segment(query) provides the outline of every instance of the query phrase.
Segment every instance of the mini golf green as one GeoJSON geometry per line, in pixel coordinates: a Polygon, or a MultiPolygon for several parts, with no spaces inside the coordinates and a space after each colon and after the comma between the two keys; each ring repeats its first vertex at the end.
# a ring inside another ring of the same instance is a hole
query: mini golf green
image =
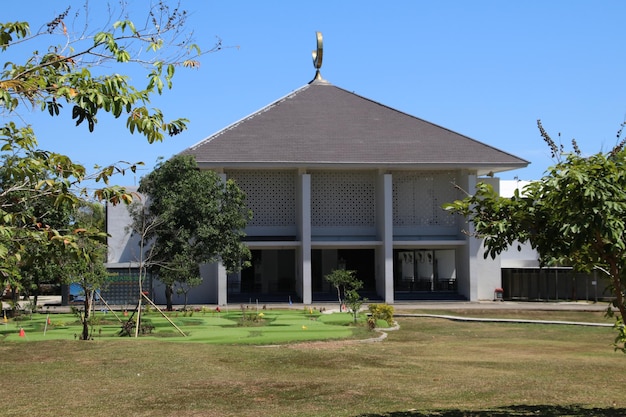
{"type": "MultiPolygon", "coordinates": [[[[313,309],[291,310],[256,310],[252,309],[219,311],[202,309],[202,311],[186,312],[165,312],[171,323],[157,311],[142,312],[139,338],[181,342],[192,342],[222,344],[281,344],[305,341],[367,338],[370,333],[367,329],[365,314],[360,315],[356,325],[353,322],[353,316],[348,313],[321,313],[313,309]]],[[[53,314],[37,313],[3,321],[0,327],[0,340],[20,342],[63,339],[68,340],[78,339],[83,330],[76,314],[53,314]]],[[[92,336],[94,340],[119,339],[123,323],[128,320],[128,313],[96,311],[93,316],[92,336]]],[[[127,340],[135,338],[126,336],[127,340]]]]}

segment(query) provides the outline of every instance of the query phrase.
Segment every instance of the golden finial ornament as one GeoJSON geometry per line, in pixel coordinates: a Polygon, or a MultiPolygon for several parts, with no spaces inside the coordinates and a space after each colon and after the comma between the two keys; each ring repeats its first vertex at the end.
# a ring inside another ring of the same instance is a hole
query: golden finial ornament
{"type": "Polygon", "coordinates": [[[316,32],[317,49],[312,52],[313,63],[316,70],[315,80],[322,80],[322,75],[321,77],[320,69],[322,65],[323,55],[323,38],[321,32],[316,32]]]}

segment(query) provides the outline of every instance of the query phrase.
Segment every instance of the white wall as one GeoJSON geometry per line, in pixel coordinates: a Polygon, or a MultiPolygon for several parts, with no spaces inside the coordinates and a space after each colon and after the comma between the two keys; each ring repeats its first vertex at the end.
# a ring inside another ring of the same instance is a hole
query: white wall
{"type": "MultiPolygon", "coordinates": [[[[519,242],[515,242],[509,249],[501,254],[501,268],[539,268],[538,253],[528,243],[520,244],[519,242]]],[[[530,183],[530,181],[506,180],[502,180],[500,183],[500,196],[509,198],[513,196],[516,189],[521,193],[522,193],[524,187],[530,183]]]]}
{"type": "MultiPolygon", "coordinates": [[[[106,228],[109,235],[107,239],[108,250],[107,257],[107,263],[121,263],[136,262],[140,260],[139,251],[139,244],[140,240],[138,236],[131,237],[131,233],[128,227],[131,223],[131,220],[127,205],[123,204],[113,205],[107,202],[106,209],[106,228]]],[[[137,187],[126,187],[129,192],[136,193],[137,187]]],[[[133,198],[141,198],[141,196],[137,195],[133,198]]]]}

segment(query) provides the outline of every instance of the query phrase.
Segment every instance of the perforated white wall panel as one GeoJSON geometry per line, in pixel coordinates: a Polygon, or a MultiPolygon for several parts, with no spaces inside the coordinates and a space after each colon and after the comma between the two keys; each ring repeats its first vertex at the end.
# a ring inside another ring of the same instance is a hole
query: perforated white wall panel
{"type": "Polygon", "coordinates": [[[235,170],[226,172],[228,178],[234,179],[238,185],[246,194],[247,207],[253,212],[253,218],[247,225],[252,226],[292,226],[296,224],[296,173],[289,171],[261,171],[235,170]]]}
{"type": "Polygon", "coordinates": [[[346,226],[361,226],[370,227],[375,226],[376,213],[375,184],[376,172],[360,172],[330,171],[328,172],[315,172],[311,174],[311,222],[313,227],[346,226]]]}
{"type": "Polygon", "coordinates": [[[395,172],[393,176],[393,226],[455,226],[455,217],[444,211],[441,207],[444,203],[451,202],[458,199],[458,191],[454,188],[455,176],[453,172],[440,173],[436,172],[395,172]]]}

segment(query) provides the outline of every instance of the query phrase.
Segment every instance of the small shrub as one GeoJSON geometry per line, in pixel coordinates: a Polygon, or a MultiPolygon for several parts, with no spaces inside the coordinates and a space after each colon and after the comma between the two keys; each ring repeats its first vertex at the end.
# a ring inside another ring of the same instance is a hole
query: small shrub
{"type": "MultiPolygon", "coordinates": [[[[121,329],[118,333],[119,336],[126,336],[130,337],[134,336],[136,329],[136,322],[133,318],[122,324],[121,329]]],[[[147,334],[151,334],[155,327],[149,319],[141,319],[139,327],[139,333],[143,335],[147,334]]]]}
{"type": "Polygon", "coordinates": [[[254,311],[250,311],[246,306],[245,308],[242,304],[241,309],[241,318],[238,326],[246,327],[257,326],[261,326],[265,324],[264,313],[258,313],[254,311]]]}
{"type": "MultiPolygon", "coordinates": [[[[387,304],[369,304],[369,310],[371,315],[370,319],[373,319],[374,327],[377,320],[382,320],[386,322],[390,326],[394,325],[394,320],[393,315],[394,311],[394,307],[387,304]]],[[[369,318],[367,323],[372,327],[369,318]]]]}
{"type": "Polygon", "coordinates": [[[369,316],[371,317],[368,317],[367,322],[368,327],[370,330],[374,330],[376,328],[377,318],[376,320],[373,316],[369,316]]]}

